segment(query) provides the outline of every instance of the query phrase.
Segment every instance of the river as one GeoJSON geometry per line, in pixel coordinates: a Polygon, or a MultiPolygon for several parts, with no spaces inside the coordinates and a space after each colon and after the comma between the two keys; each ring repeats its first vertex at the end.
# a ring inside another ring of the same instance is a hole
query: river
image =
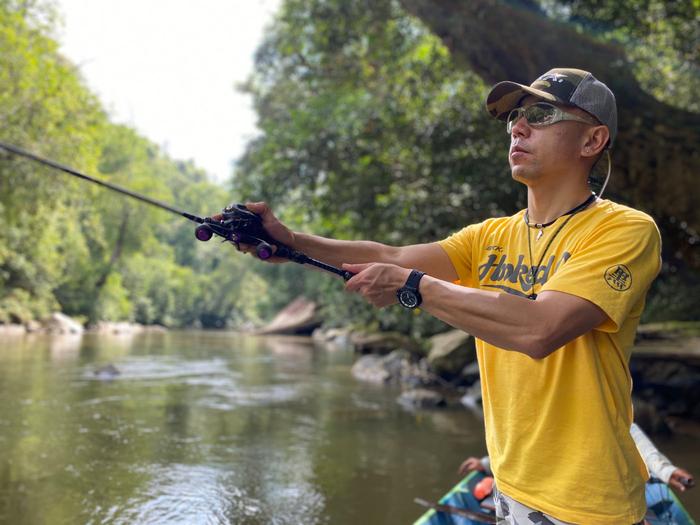
{"type": "MultiPolygon", "coordinates": [[[[87,334],[81,337],[17,336],[0,341],[0,524],[282,524],[385,525],[410,523],[422,513],[413,498],[436,499],[458,480],[455,470],[464,457],[484,454],[482,421],[475,415],[461,408],[412,413],[396,403],[397,389],[360,383],[351,378],[352,352],[315,349],[306,339],[251,337],[229,332],[188,331],[120,336],[87,334]],[[96,375],[96,371],[111,363],[120,373],[111,379],[96,375]]],[[[656,441],[676,462],[700,474],[697,442],[679,437],[656,441]]],[[[700,514],[700,505],[685,497],[684,502],[694,516],[700,514]]]]}

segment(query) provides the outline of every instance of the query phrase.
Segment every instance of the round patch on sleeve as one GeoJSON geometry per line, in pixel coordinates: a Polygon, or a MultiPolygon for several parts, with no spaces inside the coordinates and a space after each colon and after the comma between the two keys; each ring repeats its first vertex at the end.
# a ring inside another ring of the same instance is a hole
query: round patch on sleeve
{"type": "Polygon", "coordinates": [[[629,269],[625,265],[619,264],[609,267],[605,272],[604,277],[607,284],[616,291],[626,291],[631,287],[632,281],[632,275],[629,269]]]}

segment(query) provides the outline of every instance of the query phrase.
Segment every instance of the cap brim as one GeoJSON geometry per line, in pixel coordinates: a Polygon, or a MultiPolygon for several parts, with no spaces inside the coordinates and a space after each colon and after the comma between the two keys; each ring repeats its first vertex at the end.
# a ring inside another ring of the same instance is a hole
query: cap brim
{"type": "Polygon", "coordinates": [[[557,97],[550,93],[513,82],[505,81],[497,84],[492,88],[487,97],[486,106],[489,113],[495,118],[505,121],[510,111],[519,106],[524,97],[531,95],[543,100],[551,102],[563,102],[557,97]]]}

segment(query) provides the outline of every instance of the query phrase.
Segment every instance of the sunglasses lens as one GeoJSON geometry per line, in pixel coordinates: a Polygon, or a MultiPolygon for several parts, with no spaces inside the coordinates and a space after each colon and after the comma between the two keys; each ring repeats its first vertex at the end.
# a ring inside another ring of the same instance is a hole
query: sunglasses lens
{"type": "Polygon", "coordinates": [[[511,133],[513,127],[518,119],[520,118],[522,110],[521,108],[517,108],[512,110],[509,114],[507,118],[507,133],[511,133]]]}
{"type": "Polygon", "coordinates": [[[554,106],[547,104],[539,103],[528,107],[525,111],[525,116],[528,123],[537,126],[545,126],[553,122],[556,113],[556,109],[554,106]]]}
{"type": "Polygon", "coordinates": [[[516,122],[523,116],[524,116],[529,125],[536,127],[546,126],[562,120],[558,109],[550,104],[541,102],[532,105],[526,108],[514,108],[509,114],[507,118],[507,133],[511,133],[516,122]]]}

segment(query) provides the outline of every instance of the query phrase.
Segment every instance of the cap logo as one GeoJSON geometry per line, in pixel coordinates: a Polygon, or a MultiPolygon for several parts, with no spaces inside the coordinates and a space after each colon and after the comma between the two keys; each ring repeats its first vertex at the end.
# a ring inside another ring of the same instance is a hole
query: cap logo
{"type": "Polygon", "coordinates": [[[554,82],[561,83],[567,78],[566,75],[562,74],[554,73],[550,73],[552,74],[545,74],[537,80],[542,81],[546,81],[550,80],[554,82]]]}

